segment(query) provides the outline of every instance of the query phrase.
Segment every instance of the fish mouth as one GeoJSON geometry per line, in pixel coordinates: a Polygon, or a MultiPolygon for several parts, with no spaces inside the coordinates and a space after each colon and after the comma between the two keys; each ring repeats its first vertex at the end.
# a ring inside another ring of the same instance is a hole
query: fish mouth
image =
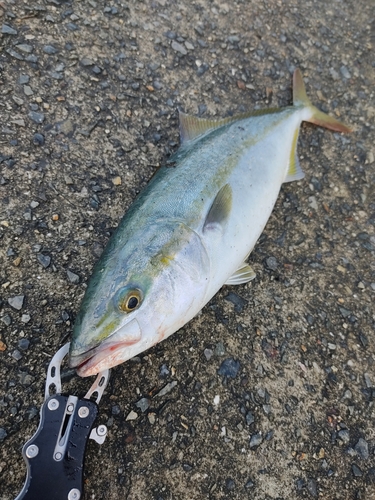
{"type": "Polygon", "coordinates": [[[107,339],[102,342],[98,345],[82,353],[77,354],[71,353],[69,359],[69,366],[76,369],[78,375],[82,377],[86,377],[94,375],[102,371],[113,367],[121,363],[130,357],[126,355],[126,349],[140,341],[142,337],[141,330],[137,321],[134,320],[121,327],[107,339]]]}

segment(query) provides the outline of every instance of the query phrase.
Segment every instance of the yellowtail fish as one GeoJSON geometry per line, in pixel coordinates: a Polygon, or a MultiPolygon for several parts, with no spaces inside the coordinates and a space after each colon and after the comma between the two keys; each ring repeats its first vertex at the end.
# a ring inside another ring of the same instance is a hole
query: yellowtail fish
{"type": "Polygon", "coordinates": [[[339,132],[349,132],[350,128],[319,110],[311,104],[306,94],[301,72],[297,69],[294,74],[293,95],[293,107],[259,110],[215,121],[180,114],[181,147],[157,172],[123,218],[95,267],[74,326],[70,351],[70,366],[76,368],[79,375],[88,376],[121,363],[149,348],[174,333],[194,317],[224,284],[244,284],[256,276],[246,260],[263,230],[272,211],[282,183],[304,178],[296,153],[300,124],[305,121],[339,132]]]}

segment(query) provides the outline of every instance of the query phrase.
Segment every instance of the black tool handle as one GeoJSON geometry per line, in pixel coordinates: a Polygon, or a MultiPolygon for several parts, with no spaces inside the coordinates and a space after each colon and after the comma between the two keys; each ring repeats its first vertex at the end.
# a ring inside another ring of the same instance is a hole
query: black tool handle
{"type": "Polygon", "coordinates": [[[46,400],[41,409],[41,420],[36,433],[25,445],[23,449],[23,455],[27,465],[27,475],[24,487],[16,500],[79,500],[83,495],[83,468],[85,449],[95,419],[98,413],[98,405],[91,400],[75,398],[73,406],[69,397],[57,394],[46,400]],[[64,451],[60,453],[63,445],[64,451]]]}

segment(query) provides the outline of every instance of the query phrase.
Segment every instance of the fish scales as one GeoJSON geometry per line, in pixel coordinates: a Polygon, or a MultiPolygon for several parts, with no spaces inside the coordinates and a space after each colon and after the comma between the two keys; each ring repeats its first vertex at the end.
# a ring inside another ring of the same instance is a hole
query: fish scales
{"type": "Polygon", "coordinates": [[[87,376],[116,365],[136,355],[175,332],[196,315],[199,311],[225,283],[240,284],[251,280],[256,275],[245,261],[263,230],[275,203],[282,183],[303,178],[296,153],[299,128],[302,121],[308,121],[341,132],[349,132],[349,128],[315,108],[307,98],[300,72],[296,70],[294,77],[293,106],[282,109],[258,111],[216,121],[196,118],[181,114],[180,119],[182,145],[169,161],[159,169],[123,218],[93,271],[74,327],[70,353],[70,365],[77,368],[79,375],[87,376]]]}

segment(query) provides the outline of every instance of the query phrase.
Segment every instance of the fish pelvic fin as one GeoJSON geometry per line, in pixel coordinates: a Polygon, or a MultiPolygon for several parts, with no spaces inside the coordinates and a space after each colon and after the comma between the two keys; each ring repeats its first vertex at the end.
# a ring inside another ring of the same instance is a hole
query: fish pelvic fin
{"type": "Polygon", "coordinates": [[[237,285],[246,283],[252,281],[256,276],[256,274],[250,265],[245,262],[236,270],[236,272],[224,283],[227,285],[237,285]]]}
{"type": "Polygon", "coordinates": [[[302,75],[300,70],[296,69],[293,76],[293,104],[296,106],[302,106],[309,109],[311,112],[310,118],[304,120],[316,125],[335,131],[344,133],[348,133],[352,131],[352,128],[347,126],[331,116],[328,115],[312,105],[306,93],[302,75]]]}

